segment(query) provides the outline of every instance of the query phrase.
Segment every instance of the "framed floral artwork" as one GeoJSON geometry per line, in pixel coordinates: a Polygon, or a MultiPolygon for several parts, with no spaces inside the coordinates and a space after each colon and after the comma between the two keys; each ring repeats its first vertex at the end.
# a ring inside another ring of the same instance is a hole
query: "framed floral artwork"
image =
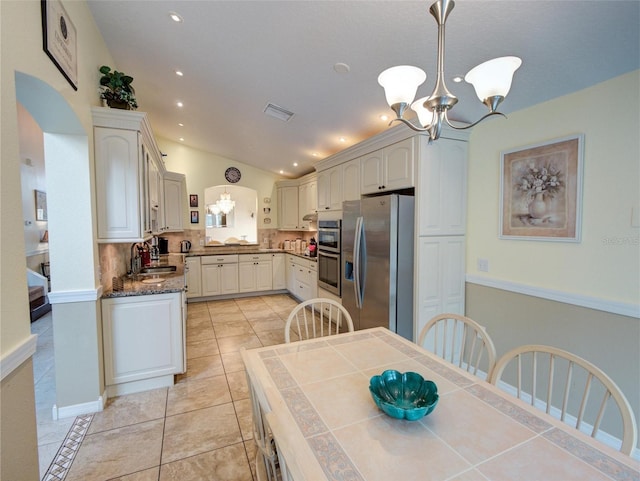
{"type": "Polygon", "coordinates": [[[580,134],[503,152],[501,156],[500,208],[500,238],[551,241],[580,242],[584,135],[580,134]]]}

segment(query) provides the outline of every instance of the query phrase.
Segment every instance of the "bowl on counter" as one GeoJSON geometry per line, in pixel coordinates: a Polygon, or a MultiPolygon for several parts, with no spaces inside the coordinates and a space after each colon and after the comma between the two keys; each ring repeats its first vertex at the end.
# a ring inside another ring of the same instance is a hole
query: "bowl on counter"
{"type": "Polygon", "coordinates": [[[431,413],[436,407],[439,397],[436,384],[432,381],[424,379],[420,374],[413,372],[401,373],[395,370],[386,370],[382,374],[374,376],[370,379],[369,390],[376,405],[386,414],[394,418],[412,421],[417,420],[431,413]]]}

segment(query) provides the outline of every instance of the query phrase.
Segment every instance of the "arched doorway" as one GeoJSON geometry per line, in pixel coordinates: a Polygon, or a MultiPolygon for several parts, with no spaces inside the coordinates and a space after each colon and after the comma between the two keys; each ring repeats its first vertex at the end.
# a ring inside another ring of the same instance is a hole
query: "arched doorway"
{"type": "Polygon", "coordinates": [[[55,275],[51,283],[50,301],[52,305],[56,372],[56,403],[53,407],[53,417],[68,417],[101,410],[103,405],[103,390],[100,303],[99,264],[95,239],[93,179],[94,171],[92,163],[90,136],[91,126],[85,126],[65,98],[48,84],[33,76],[15,72],[16,98],[30,114],[43,132],[44,154],[47,179],[47,197],[50,263],[55,275]]]}

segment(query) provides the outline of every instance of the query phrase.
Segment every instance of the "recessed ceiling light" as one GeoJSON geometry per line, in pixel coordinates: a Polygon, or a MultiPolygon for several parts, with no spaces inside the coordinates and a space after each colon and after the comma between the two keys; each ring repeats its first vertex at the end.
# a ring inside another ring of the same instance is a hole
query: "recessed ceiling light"
{"type": "Polygon", "coordinates": [[[183,107],[183,103],[180,101],[179,101],[175,104],[179,107],[183,107]]]}
{"type": "Polygon", "coordinates": [[[280,174],[284,174],[284,171],[282,170],[279,171],[280,174]]]}
{"type": "Polygon", "coordinates": [[[346,140],[344,137],[340,137],[339,140],[339,141],[343,143],[347,141],[346,140]]]}
{"type": "Polygon", "coordinates": [[[183,127],[184,127],[184,124],[182,123],[178,123],[178,126],[183,127]]]}
{"type": "Polygon", "coordinates": [[[182,77],[184,75],[182,71],[178,70],[177,71],[176,69],[175,74],[178,76],[182,77]]]}
{"type": "Polygon", "coordinates": [[[174,12],[169,12],[169,16],[174,22],[181,23],[183,22],[183,19],[178,13],[174,12]]]}
{"type": "Polygon", "coordinates": [[[311,155],[314,157],[318,157],[319,154],[315,152],[311,155]]]}
{"type": "Polygon", "coordinates": [[[182,142],[184,141],[184,138],[182,137],[178,139],[182,142]]]}
{"type": "Polygon", "coordinates": [[[295,161],[293,164],[294,167],[297,167],[298,165],[297,161],[296,163],[295,161]]]}
{"type": "Polygon", "coordinates": [[[336,73],[344,74],[349,72],[350,71],[350,67],[348,64],[339,62],[339,63],[334,64],[333,68],[336,73]]]}
{"type": "Polygon", "coordinates": [[[453,82],[458,83],[462,82],[463,78],[463,76],[455,76],[452,78],[453,82]]]}
{"type": "Polygon", "coordinates": [[[386,121],[390,118],[388,116],[383,114],[383,115],[380,116],[380,118],[382,121],[386,121]]]}

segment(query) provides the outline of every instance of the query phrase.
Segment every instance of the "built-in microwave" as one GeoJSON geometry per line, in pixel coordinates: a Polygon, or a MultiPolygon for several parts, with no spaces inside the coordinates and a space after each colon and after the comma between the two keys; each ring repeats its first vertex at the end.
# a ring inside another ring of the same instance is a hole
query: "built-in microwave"
{"type": "Polygon", "coordinates": [[[340,254],[341,250],[341,220],[319,220],[318,223],[317,241],[318,247],[318,252],[324,251],[336,253],[340,254]]]}

